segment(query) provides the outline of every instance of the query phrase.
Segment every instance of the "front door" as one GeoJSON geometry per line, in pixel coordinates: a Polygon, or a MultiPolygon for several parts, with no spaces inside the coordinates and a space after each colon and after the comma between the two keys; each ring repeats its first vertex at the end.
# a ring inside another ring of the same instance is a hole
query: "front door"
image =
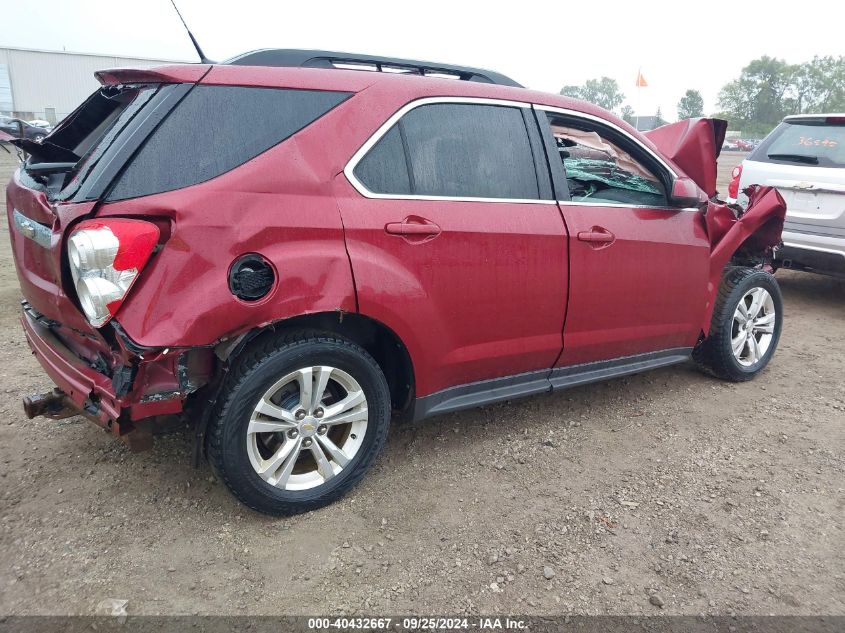
{"type": "Polygon", "coordinates": [[[654,155],[621,130],[575,114],[548,112],[551,132],[563,162],[570,200],[559,202],[569,231],[570,257],[570,292],[563,351],[558,367],[623,358],[652,352],[693,347],[701,331],[701,319],[706,307],[710,247],[699,210],[670,208],[666,194],[670,173],[654,155]]]}
{"type": "Polygon", "coordinates": [[[439,98],[417,101],[402,109],[359,151],[335,182],[361,311],[392,328],[408,348],[414,364],[417,397],[458,385],[551,368],[561,351],[568,275],[567,239],[564,223],[552,196],[547,169],[541,159],[540,137],[530,107],[455,98],[439,98]]]}

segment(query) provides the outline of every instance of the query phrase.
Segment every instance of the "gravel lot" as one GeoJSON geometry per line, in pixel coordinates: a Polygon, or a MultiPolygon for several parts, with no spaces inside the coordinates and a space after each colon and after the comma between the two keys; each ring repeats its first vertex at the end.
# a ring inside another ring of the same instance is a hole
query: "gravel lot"
{"type": "MultiPolygon", "coordinates": [[[[207,465],[192,470],[188,434],[158,438],[155,451],[137,455],[82,418],[25,420],[20,398],[53,387],[29,352],[17,321],[19,294],[4,221],[0,238],[0,565],[0,614],[91,614],[103,598],[127,598],[129,614],[519,613],[524,614],[845,614],[844,466],[845,424],[845,284],[805,274],[778,273],[785,297],[785,325],[780,347],[768,370],[756,382],[725,384],[684,365],[555,394],[439,417],[420,425],[395,427],[377,467],[351,496],[324,510],[284,520],[266,518],[243,508],[213,478],[207,465]]],[[[14,163],[0,150],[0,181],[6,183],[14,163]]],[[[731,153],[723,158],[723,176],[743,155],[731,153]]]]}

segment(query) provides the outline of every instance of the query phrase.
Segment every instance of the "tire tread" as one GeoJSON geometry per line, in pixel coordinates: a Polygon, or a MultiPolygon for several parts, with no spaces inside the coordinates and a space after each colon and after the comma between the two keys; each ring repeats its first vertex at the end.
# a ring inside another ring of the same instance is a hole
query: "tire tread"
{"type": "MultiPolygon", "coordinates": [[[[208,460],[215,475],[241,503],[258,512],[279,516],[297,514],[322,507],[342,496],[358,483],[385,445],[388,432],[389,424],[375,425],[374,449],[355,466],[355,470],[344,483],[327,494],[309,501],[299,501],[288,503],[276,501],[272,509],[261,503],[254,491],[241,485],[230,477],[223,462],[224,428],[223,422],[230,413],[232,408],[238,406],[241,388],[251,375],[280,351],[302,348],[318,343],[341,346],[356,354],[365,362],[384,380],[381,368],[368,352],[355,343],[331,333],[312,330],[286,331],[259,339],[236,359],[221,387],[221,395],[215,404],[206,438],[208,460]]],[[[389,395],[385,381],[384,390],[389,395]]]]}
{"type": "Polygon", "coordinates": [[[728,267],[725,272],[717,294],[709,334],[694,350],[692,356],[693,360],[702,370],[720,379],[738,382],[751,380],[758,373],[737,371],[730,346],[732,319],[735,306],[734,293],[747,279],[759,274],[769,274],[759,269],[743,267],[728,267]],[[727,338],[728,344],[724,344],[727,338]]]}

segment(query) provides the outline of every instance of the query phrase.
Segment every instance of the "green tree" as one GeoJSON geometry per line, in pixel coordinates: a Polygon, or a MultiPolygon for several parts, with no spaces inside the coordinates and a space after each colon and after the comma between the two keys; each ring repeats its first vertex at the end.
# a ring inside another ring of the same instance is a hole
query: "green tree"
{"type": "Polygon", "coordinates": [[[740,77],[724,85],[718,96],[719,106],[722,110],[720,117],[728,119],[731,129],[742,130],[746,135],[760,136],[766,134],[788,114],[837,112],[845,110],[845,56],[814,57],[811,61],[795,65],[788,64],[784,61],[764,56],[753,61],[741,71],[740,77]]]}
{"type": "Polygon", "coordinates": [[[684,119],[697,118],[703,116],[704,102],[701,94],[698,90],[688,89],[678,103],[677,110],[679,119],[684,119]]]}
{"type": "Polygon", "coordinates": [[[788,64],[783,60],[764,56],[750,62],[742,71],[739,78],[725,85],[720,92],[718,99],[719,105],[728,115],[731,125],[745,130],[750,124],[772,128],[788,113],[789,107],[788,100],[797,68],[788,64]]]}
{"type": "Polygon", "coordinates": [[[624,94],[621,93],[617,81],[608,77],[604,76],[599,79],[593,79],[587,80],[583,86],[569,85],[565,86],[561,89],[560,94],[566,96],[577,98],[594,104],[611,111],[618,107],[624,101],[624,94]]]}
{"type": "Polygon", "coordinates": [[[785,106],[788,111],[795,114],[807,112],[811,105],[816,82],[814,63],[818,58],[815,58],[813,62],[805,63],[798,66],[794,69],[792,79],[790,93],[785,100],[785,106]]]}
{"type": "Polygon", "coordinates": [[[813,70],[811,74],[814,80],[814,100],[812,106],[816,112],[845,112],[845,55],[837,58],[832,57],[816,58],[811,63],[813,70]]]}
{"type": "Polygon", "coordinates": [[[795,114],[807,113],[840,112],[845,108],[845,56],[835,57],[821,57],[815,56],[812,61],[801,64],[794,69],[789,94],[784,101],[788,113],[795,114]]]}
{"type": "Polygon", "coordinates": [[[635,123],[635,112],[633,108],[629,105],[624,105],[621,110],[622,119],[626,122],[632,125],[635,123]]]}

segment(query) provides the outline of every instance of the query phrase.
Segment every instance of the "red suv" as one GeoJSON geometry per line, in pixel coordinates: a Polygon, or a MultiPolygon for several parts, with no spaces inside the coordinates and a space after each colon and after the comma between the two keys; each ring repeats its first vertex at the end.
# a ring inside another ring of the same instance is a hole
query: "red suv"
{"type": "Polygon", "coordinates": [[[693,359],[721,378],[746,381],[766,367],[777,345],[782,321],[781,296],[769,263],[782,231],[785,204],[774,189],[749,190],[751,202],[744,213],[716,201],[716,159],[726,128],[718,119],[683,121],[643,135],[608,112],[578,100],[526,90],[500,74],[470,68],[333,53],[269,50],[250,53],[220,65],[183,65],[96,73],[103,86],[40,143],[14,141],[30,154],[7,188],[8,221],[22,293],[22,322],[30,347],[58,389],[24,400],[28,416],[84,415],[141,450],[174,414],[190,421],[196,430],[196,456],[206,455],[218,476],[244,504],[261,511],[280,515],[317,508],[337,498],[359,481],[384,446],[391,418],[412,420],[521,396],[552,391],[693,359]]]}

